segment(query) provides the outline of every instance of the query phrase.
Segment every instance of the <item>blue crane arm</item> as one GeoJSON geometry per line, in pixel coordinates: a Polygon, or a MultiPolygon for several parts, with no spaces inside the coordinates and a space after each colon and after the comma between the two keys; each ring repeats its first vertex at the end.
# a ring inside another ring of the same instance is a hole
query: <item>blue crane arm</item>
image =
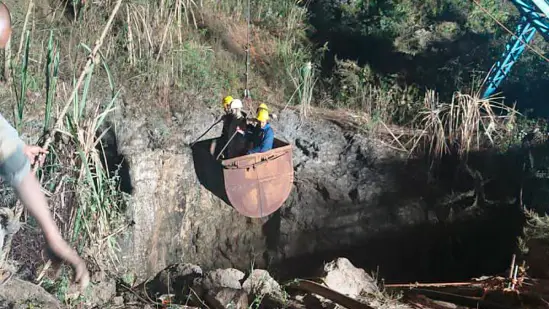
{"type": "Polygon", "coordinates": [[[541,11],[545,16],[549,15],[549,4],[544,0],[532,0],[532,1],[541,11]]]}
{"type": "Polygon", "coordinates": [[[483,99],[493,94],[502,82],[509,74],[512,67],[516,62],[526,47],[532,40],[537,31],[549,42],[549,19],[546,17],[549,16],[549,3],[545,0],[511,0],[522,16],[516,32],[517,37],[513,36],[506,45],[505,50],[500,58],[489,72],[486,87],[483,93],[483,99]]]}
{"type": "Polygon", "coordinates": [[[511,0],[521,15],[527,19],[545,39],[549,41],[549,4],[547,4],[546,0],[511,0]]]}
{"type": "Polygon", "coordinates": [[[523,17],[521,20],[522,21],[517,27],[517,33],[518,39],[514,35],[511,39],[505,46],[505,50],[500,59],[495,64],[489,74],[485,90],[483,94],[483,98],[487,98],[494,93],[501,83],[508,75],[512,67],[518,59],[526,47],[533,38],[537,30],[523,17]]]}

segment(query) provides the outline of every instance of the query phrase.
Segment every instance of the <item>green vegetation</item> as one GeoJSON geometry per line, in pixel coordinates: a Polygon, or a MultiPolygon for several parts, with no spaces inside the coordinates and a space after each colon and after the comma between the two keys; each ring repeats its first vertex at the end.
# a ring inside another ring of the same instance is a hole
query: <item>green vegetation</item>
{"type": "MultiPolygon", "coordinates": [[[[126,202],[126,195],[120,192],[120,181],[117,171],[109,170],[102,138],[109,134],[112,112],[118,106],[120,90],[128,89],[126,99],[144,103],[132,105],[132,111],[139,114],[185,108],[185,106],[171,106],[170,93],[183,93],[183,101],[191,99],[199,104],[216,105],[224,93],[242,93],[245,66],[241,49],[246,39],[245,5],[235,1],[230,6],[207,0],[201,8],[191,1],[164,2],[134,1],[124,3],[116,16],[111,30],[103,43],[99,57],[85,77],[82,86],[71,101],[67,101],[92,47],[116,1],[87,2],[83,7],[66,8],[64,1],[49,5],[38,3],[28,9],[19,3],[8,3],[15,21],[11,51],[24,33],[20,53],[8,53],[12,91],[1,94],[16,105],[2,106],[4,111],[13,109],[13,119],[19,131],[33,137],[50,135],[61,111],[67,102],[70,106],[50,148],[46,163],[38,172],[64,236],[73,243],[93,267],[116,271],[118,262],[118,245],[115,239],[127,226],[122,217],[126,202]],[[229,12],[241,14],[239,19],[230,18],[229,12]],[[226,45],[237,47],[233,50],[223,52],[226,45]],[[28,16],[28,22],[22,23],[23,16],[28,16]]],[[[252,48],[251,88],[254,99],[280,95],[262,90],[280,86],[282,97],[297,93],[296,99],[309,104],[312,96],[311,74],[301,75],[300,69],[309,61],[307,51],[299,48],[305,37],[303,27],[306,10],[291,1],[281,1],[276,8],[261,4],[254,10],[252,36],[265,41],[264,48],[252,48]],[[279,28],[287,30],[275,35],[266,30],[279,28]]],[[[56,281],[44,276],[40,283],[65,303],[70,278],[64,273],[56,281]]]]}
{"type": "MultiPolygon", "coordinates": [[[[483,147],[483,141],[505,147],[520,142],[519,133],[533,124],[497,98],[480,100],[478,96],[479,82],[500,54],[509,35],[472,2],[456,0],[346,1],[319,0],[312,3],[296,0],[252,1],[251,8],[250,88],[255,102],[295,106],[304,118],[310,115],[314,107],[349,110],[365,116],[369,128],[379,125],[398,125],[412,131],[404,138],[392,136],[404,150],[411,152],[421,149],[435,158],[449,151],[457,140],[459,155],[483,147]]],[[[47,163],[39,172],[45,189],[49,191],[52,205],[67,205],[56,211],[65,237],[71,240],[88,259],[100,267],[117,263],[117,236],[127,226],[122,217],[127,197],[120,191],[118,173],[107,168],[102,139],[109,132],[108,121],[119,104],[122,91],[128,104],[127,113],[135,115],[159,115],[159,127],[166,128],[173,114],[187,110],[189,105],[217,107],[222,96],[243,93],[245,85],[245,50],[247,38],[247,1],[237,0],[214,1],[170,0],[153,1],[125,0],[100,51],[99,58],[72,102],[48,157],[47,163]]],[[[91,49],[116,4],[114,0],[87,1],[82,5],[77,1],[41,1],[28,10],[21,1],[7,1],[15,21],[12,49],[22,47],[9,58],[11,92],[0,93],[9,106],[1,106],[5,115],[12,114],[18,130],[34,137],[49,133],[76,82],[91,49]]],[[[547,82],[549,65],[530,53],[514,69],[506,87],[517,95],[536,94],[540,85],[547,82]]],[[[481,4],[499,20],[512,28],[519,16],[508,1],[482,0],[481,4]]],[[[533,44],[543,50],[547,44],[538,38],[533,44]]]]}
{"type": "MultiPolygon", "coordinates": [[[[425,88],[437,90],[443,101],[451,101],[455,90],[465,93],[478,90],[481,79],[500,54],[509,35],[474,2],[452,1],[360,1],[342,2],[323,0],[308,3],[292,0],[278,0],[269,2],[251,1],[251,50],[250,86],[254,100],[359,110],[386,123],[410,125],[422,108],[425,88]],[[308,70],[312,75],[306,86],[303,73],[308,70]],[[400,67],[394,68],[394,62],[401,63],[400,67]]],[[[222,2],[214,1],[161,1],[157,2],[131,1],[123,4],[102,50],[103,61],[109,64],[114,81],[130,89],[143,85],[155,96],[142,98],[148,102],[135,111],[143,114],[147,109],[176,110],[180,107],[169,106],[168,92],[178,90],[187,99],[199,100],[209,105],[217,103],[219,97],[231,93],[242,94],[244,89],[247,1],[231,0],[222,2]]],[[[31,38],[38,42],[46,42],[45,34],[52,30],[56,38],[69,38],[68,43],[59,45],[60,61],[74,73],[83,59],[80,43],[91,44],[96,38],[89,35],[99,32],[104,22],[104,17],[115,4],[112,0],[85,4],[79,8],[76,20],[69,22],[62,13],[62,5],[53,11],[54,18],[40,19],[39,11],[35,9],[31,38]]],[[[513,27],[519,15],[508,1],[484,1],[479,3],[503,23],[513,27]]],[[[516,69],[540,67],[539,57],[527,53],[516,69]]],[[[95,93],[105,88],[103,79],[106,73],[100,72],[96,85],[91,85],[95,93]]],[[[43,43],[32,46],[31,54],[43,60],[43,43]]],[[[509,81],[510,88],[521,82],[515,76],[525,76],[518,70],[509,81]]],[[[544,40],[537,40],[534,45],[544,48],[544,40]]],[[[36,75],[36,66],[31,64],[32,77],[36,75]]],[[[543,76],[539,75],[535,82],[543,83],[543,76]]],[[[72,74],[61,68],[61,75],[72,74]]]]}
{"type": "MultiPolygon", "coordinates": [[[[452,101],[453,92],[471,93],[479,90],[479,85],[494,62],[499,58],[510,35],[491,17],[493,17],[513,32],[520,16],[510,1],[498,1],[488,0],[478,1],[480,6],[471,1],[417,1],[413,0],[391,1],[357,1],[343,2],[320,0],[313,2],[311,10],[312,14],[311,23],[316,27],[311,38],[320,44],[328,41],[326,48],[328,52],[323,62],[324,72],[327,77],[319,88],[328,90],[333,103],[337,107],[358,107],[370,111],[371,101],[391,103],[380,104],[375,108],[383,121],[406,125],[410,123],[421,106],[425,88],[436,90],[440,95],[442,101],[452,101]],[[360,64],[347,61],[346,57],[360,60],[360,64]],[[387,98],[379,98],[379,93],[387,94],[387,98]],[[335,54],[340,60],[332,60],[335,54]]],[[[547,82],[546,77],[539,70],[547,70],[549,63],[527,50],[503,85],[510,103],[519,98],[521,108],[533,107],[537,103],[543,102],[543,93],[539,88],[547,82]]],[[[538,36],[532,45],[542,51],[547,50],[547,43],[538,36]]],[[[538,108],[538,115],[546,111],[538,108]]]]}

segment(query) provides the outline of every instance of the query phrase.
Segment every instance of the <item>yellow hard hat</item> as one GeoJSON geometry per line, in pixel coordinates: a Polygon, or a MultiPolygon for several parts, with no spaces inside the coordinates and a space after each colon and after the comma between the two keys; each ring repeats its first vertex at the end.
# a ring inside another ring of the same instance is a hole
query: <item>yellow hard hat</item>
{"type": "Polygon", "coordinates": [[[257,120],[262,121],[267,121],[269,119],[269,115],[268,111],[264,109],[260,109],[257,116],[257,120]]]}
{"type": "Polygon", "coordinates": [[[233,97],[231,96],[226,96],[223,100],[223,106],[226,107],[233,101],[233,97]]]}
{"type": "Polygon", "coordinates": [[[266,104],[265,103],[261,103],[258,108],[258,111],[262,109],[269,111],[267,110],[269,110],[266,104]]]}

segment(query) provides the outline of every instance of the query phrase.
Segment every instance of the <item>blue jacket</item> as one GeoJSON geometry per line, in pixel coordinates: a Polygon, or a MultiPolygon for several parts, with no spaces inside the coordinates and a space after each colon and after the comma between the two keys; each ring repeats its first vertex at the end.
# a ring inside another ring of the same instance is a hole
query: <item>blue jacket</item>
{"type": "Polygon", "coordinates": [[[274,133],[269,123],[267,123],[264,128],[258,130],[259,135],[260,136],[256,137],[258,142],[256,146],[253,148],[249,150],[247,154],[259,153],[266,152],[272,149],[273,147],[274,137],[274,133]]]}

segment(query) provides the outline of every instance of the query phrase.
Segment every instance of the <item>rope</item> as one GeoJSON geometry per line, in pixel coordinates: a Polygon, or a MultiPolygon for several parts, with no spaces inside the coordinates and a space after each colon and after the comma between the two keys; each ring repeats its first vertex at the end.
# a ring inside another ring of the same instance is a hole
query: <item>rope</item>
{"type": "Polygon", "coordinates": [[[250,95],[249,88],[248,90],[249,84],[249,71],[250,59],[249,55],[250,49],[250,33],[251,19],[250,6],[251,8],[250,0],[247,0],[247,36],[246,57],[246,61],[245,82],[245,87],[244,96],[246,99],[251,98],[250,95]]]}
{"type": "Polygon", "coordinates": [[[473,0],[473,4],[474,3],[485,13],[507,32],[524,44],[529,49],[539,56],[544,60],[549,63],[549,58],[545,57],[540,50],[534,47],[527,43],[518,36],[512,31],[510,30],[494,16],[485,8],[480,4],[478,0],[473,0]]]}
{"type": "Polygon", "coordinates": [[[236,135],[238,132],[239,131],[235,131],[231,137],[224,146],[221,150],[217,157],[216,156],[216,160],[219,160],[220,157],[223,153],[226,148],[232,140],[236,135]]]}
{"type": "MultiPolygon", "coordinates": [[[[86,64],[72,92],[63,109],[59,115],[53,129],[45,141],[43,148],[47,149],[51,143],[54,136],[61,128],[66,114],[78,90],[82,84],[85,76],[88,74],[92,67],[92,64],[96,62],[97,54],[109,30],[115,16],[121,6],[122,0],[118,0],[99,38],[95,43],[94,47],[90,54],[88,55],[86,64]]],[[[15,215],[14,220],[18,222],[23,212],[23,205],[19,199],[15,208],[15,215]]],[[[11,248],[12,237],[8,237],[6,241],[3,259],[4,260],[11,248]]],[[[37,163],[33,168],[33,173],[36,173],[39,165],[37,163]]]]}
{"type": "Polygon", "coordinates": [[[213,123],[206,131],[190,144],[191,147],[195,145],[193,144],[197,144],[195,143],[206,134],[216,125],[224,119],[222,118],[220,118],[220,119],[213,123]]]}

